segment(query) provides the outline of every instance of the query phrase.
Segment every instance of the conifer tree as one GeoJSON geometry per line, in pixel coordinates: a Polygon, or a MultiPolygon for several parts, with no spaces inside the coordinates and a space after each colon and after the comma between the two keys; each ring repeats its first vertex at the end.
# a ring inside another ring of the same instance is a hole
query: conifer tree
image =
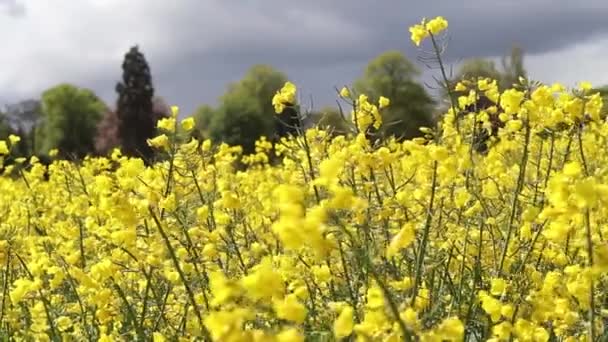
{"type": "Polygon", "coordinates": [[[117,108],[116,112],[118,117],[119,123],[118,134],[121,142],[123,154],[130,156],[143,158],[145,162],[150,163],[153,155],[153,151],[147,143],[147,139],[153,138],[156,132],[156,120],[153,113],[153,104],[154,90],[149,66],[144,56],[139,50],[138,46],[133,46],[125,56],[122,66],[123,72],[122,81],[117,84],[116,89],[118,95],[117,108]]]}

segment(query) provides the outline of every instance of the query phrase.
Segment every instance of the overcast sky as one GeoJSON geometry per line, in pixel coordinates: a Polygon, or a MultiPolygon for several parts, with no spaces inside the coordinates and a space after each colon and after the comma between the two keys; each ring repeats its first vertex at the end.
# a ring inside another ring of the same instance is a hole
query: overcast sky
{"type": "MultiPolygon", "coordinates": [[[[370,59],[386,50],[397,49],[414,61],[419,53],[410,42],[408,28],[422,18],[442,15],[448,19],[450,41],[448,62],[453,64],[470,57],[495,58],[508,52],[512,43],[519,43],[526,52],[525,64],[531,78],[547,82],[561,81],[571,86],[582,79],[596,85],[608,84],[608,0],[573,1],[569,0],[428,0],[418,1],[396,0],[308,0],[304,1],[276,0],[0,0],[0,105],[40,95],[48,87],[65,82],[92,89],[111,106],[116,101],[115,86],[121,75],[121,61],[130,46],[138,44],[150,64],[157,94],[189,113],[202,103],[214,104],[230,82],[239,80],[251,65],[259,63],[269,64],[286,73],[299,87],[303,96],[312,96],[317,105],[331,104],[334,98],[333,87],[350,83],[359,76],[370,59]]],[[[429,80],[432,74],[426,71],[422,80],[429,80]]]]}

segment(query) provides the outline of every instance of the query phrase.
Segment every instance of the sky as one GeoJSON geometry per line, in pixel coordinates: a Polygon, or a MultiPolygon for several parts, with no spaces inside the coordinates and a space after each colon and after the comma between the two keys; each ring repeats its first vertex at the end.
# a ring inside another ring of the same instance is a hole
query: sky
{"type": "Polygon", "coordinates": [[[497,60],[508,52],[515,42],[525,50],[525,65],[530,78],[549,83],[559,81],[571,86],[583,80],[599,86],[608,82],[608,0],[431,0],[417,1],[395,0],[310,0],[304,1],[280,0],[0,0],[0,106],[26,99],[39,97],[44,90],[60,83],[69,83],[94,90],[111,107],[116,100],[115,86],[121,75],[121,64],[125,53],[134,45],[139,45],[151,68],[156,93],[170,104],[179,105],[183,113],[191,113],[201,104],[215,105],[229,83],[238,81],[253,64],[268,64],[285,73],[298,87],[301,98],[312,99],[315,107],[335,103],[335,87],[349,85],[362,74],[367,63],[374,57],[388,50],[400,50],[422,70],[420,82],[429,82],[438,73],[415,61],[421,52],[411,44],[408,28],[425,17],[444,16],[449,22],[447,51],[444,57],[447,64],[456,69],[461,61],[474,56],[497,60]]]}

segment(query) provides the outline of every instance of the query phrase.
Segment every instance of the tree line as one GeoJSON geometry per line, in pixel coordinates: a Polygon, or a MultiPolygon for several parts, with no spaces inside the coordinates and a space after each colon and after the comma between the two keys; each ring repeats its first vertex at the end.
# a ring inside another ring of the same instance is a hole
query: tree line
{"type": "MultiPolygon", "coordinates": [[[[146,140],[156,135],[156,121],[170,114],[170,107],[155,92],[150,67],[139,47],[134,45],[125,55],[122,65],[122,78],[115,87],[117,97],[114,109],[107,105],[91,90],[65,83],[57,85],[43,92],[39,99],[30,99],[6,106],[0,113],[0,140],[11,134],[20,136],[21,140],[14,149],[15,156],[46,155],[55,148],[62,158],[80,159],[88,155],[106,155],[118,146],[125,155],[140,157],[149,162],[153,160],[153,152],[146,140]]],[[[256,140],[261,136],[277,139],[300,128],[316,125],[331,129],[334,134],[344,134],[350,130],[344,114],[337,105],[310,111],[304,121],[289,114],[275,116],[271,98],[289,80],[286,74],[268,65],[253,65],[241,80],[228,85],[217,106],[202,105],[192,114],[197,124],[191,136],[242,146],[245,153],[254,151],[256,140]]],[[[386,51],[370,61],[359,78],[353,83],[352,92],[367,94],[371,101],[377,101],[381,95],[390,98],[390,106],[382,112],[384,125],[377,134],[405,139],[422,136],[419,127],[432,126],[449,102],[445,91],[434,99],[425,86],[418,81],[421,71],[399,51],[386,51]]],[[[477,58],[466,60],[452,77],[453,84],[464,78],[488,77],[498,80],[499,88],[506,89],[526,75],[522,49],[516,46],[502,60],[502,68],[498,68],[492,60],[477,58]]],[[[608,97],[608,86],[597,90],[608,97]]]]}

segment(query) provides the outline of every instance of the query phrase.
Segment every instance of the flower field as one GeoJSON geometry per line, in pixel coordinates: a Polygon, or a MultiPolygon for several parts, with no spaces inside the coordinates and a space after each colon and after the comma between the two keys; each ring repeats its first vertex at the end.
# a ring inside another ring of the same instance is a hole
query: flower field
{"type": "MultiPolygon", "coordinates": [[[[177,120],[176,115],[159,121],[160,135],[149,143],[167,158],[149,167],[139,159],[122,157],[118,151],[107,158],[88,158],[80,164],[57,159],[47,168],[35,159],[18,161],[32,167],[8,166],[0,178],[0,336],[1,340],[44,341],[172,341],[176,340],[251,341],[605,341],[608,311],[608,124],[602,114],[602,100],[585,81],[576,90],[524,80],[501,93],[493,80],[479,79],[454,85],[461,94],[436,127],[423,129],[425,137],[406,141],[369,139],[363,132],[381,126],[381,112],[391,101],[382,97],[378,104],[345,88],[339,99],[352,107],[353,134],[336,137],[318,127],[275,144],[260,138],[254,155],[242,156],[240,148],[192,139],[182,143],[178,135],[194,126],[192,119],[177,120]],[[493,116],[505,124],[489,141],[487,153],[477,153],[472,144],[482,130],[491,130],[493,116]],[[493,106],[471,110],[481,95],[491,99],[493,106]]],[[[414,43],[433,38],[448,26],[436,19],[412,28],[414,43]]],[[[288,83],[272,101],[277,110],[296,103],[296,86],[288,83]]],[[[0,143],[0,154],[10,154],[11,141],[0,143]]]]}

